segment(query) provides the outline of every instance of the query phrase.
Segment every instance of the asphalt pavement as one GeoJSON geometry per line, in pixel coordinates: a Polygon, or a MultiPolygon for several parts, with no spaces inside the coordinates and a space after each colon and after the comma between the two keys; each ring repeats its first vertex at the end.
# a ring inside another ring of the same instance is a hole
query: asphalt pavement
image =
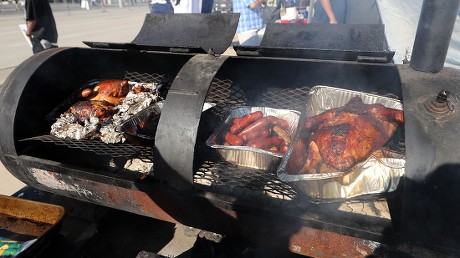
{"type": "MultiPolygon", "coordinates": [[[[52,6],[57,26],[59,36],[58,43],[59,47],[88,47],[81,42],[85,41],[125,43],[131,42],[136,36],[140,30],[144,20],[145,16],[149,11],[147,2],[142,3],[139,0],[137,4],[119,7],[118,3],[102,8],[99,6],[90,7],[90,10],[82,9],[78,4],[52,4],[52,6]]],[[[19,24],[25,23],[23,10],[17,10],[12,6],[0,5],[0,87],[2,87],[4,82],[14,68],[33,55],[31,49],[25,39],[19,28],[19,24]]],[[[18,180],[7,171],[4,166],[0,162],[0,194],[5,195],[11,195],[25,186],[25,184],[18,180]]]]}

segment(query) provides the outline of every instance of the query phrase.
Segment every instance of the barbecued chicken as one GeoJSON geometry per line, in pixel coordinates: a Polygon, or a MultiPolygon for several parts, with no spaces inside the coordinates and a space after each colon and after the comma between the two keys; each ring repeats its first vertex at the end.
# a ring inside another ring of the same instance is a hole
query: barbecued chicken
{"type": "Polygon", "coordinates": [[[99,118],[101,121],[105,121],[113,116],[113,114],[117,111],[111,104],[104,101],[98,101],[95,100],[91,101],[80,101],[76,103],[70,107],[68,113],[75,114],[80,122],[90,118],[91,116],[99,118]]]}
{"type": "Polygon", "coordinates": [[[81,96],[89,100],[98,101],[104,101],[111,104],[111,105],[115,106],[121,103],[125,98],[129,91],[129,85],[127,80],[104,80],[99,83],[94,89],[84,89],[81,96]]]}
{"type": "Polygon", "coordinates": [[[336,171],[346,172],[359,162],[366,160],[372,153],[380,148],[388,141],[398,125],[404,123],[404,116],[402,110],[391,109],[379,104],[364,104],[359,96],[353,98],[344,106],[339,108],[335,108],[313,117],[307,118],[304,125],[305,133],[300,141],[296,143],[290,161],[289,167],[292,173],[298,171],[299,174],[311,173],[320,173],[336,171]]]}

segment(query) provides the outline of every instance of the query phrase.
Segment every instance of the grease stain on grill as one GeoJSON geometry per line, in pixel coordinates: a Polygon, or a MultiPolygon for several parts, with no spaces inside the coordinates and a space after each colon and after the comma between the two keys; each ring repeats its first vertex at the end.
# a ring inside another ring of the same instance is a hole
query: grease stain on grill
{"type": "MultiPolygon", "coordinates": [[[[91,196],[95,197],[95,195],[83,185],[78,183],[75,179],[71,179],[72,184],[66,183],[65,177],[69,178],[68,176],[59,174],[59,173],[48,171],[43,169],[33,168],[29,168],[30,174],[34,177],[36,181],[41,183],[52,189],[57,190],[61,190],[75,193],[79,195],[89,199],[91,196]]],[[[100,199],[100,197],[97,198],[100,199]]]]}

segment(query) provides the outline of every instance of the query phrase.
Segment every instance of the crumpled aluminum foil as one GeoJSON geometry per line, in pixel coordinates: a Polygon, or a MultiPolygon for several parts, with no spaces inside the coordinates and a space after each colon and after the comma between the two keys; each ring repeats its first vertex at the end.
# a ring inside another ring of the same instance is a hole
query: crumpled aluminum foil
{"type": "Polygon", "coordinates": [[[120,126],[123,122],[149,106],[159,100],[156,83],[142,83],[129,81],[128,83],[131,87],[131,90],[121,104],[117,106],[118,112],[107,122],[101,123],[97,117],[91,117],[82,124],[77,122],[75,115],[65,113],[61,115],[51,127],[51,134],[59,138],[63,138],[79,140],[84,139],[99,139],[106,143],[118,143],[123,142],[126,140],[122,132],[119,132],[115,129],[120,126]],[[139,86],[143,87],[145,91],[136,94],[132,89],[139,86]]]}

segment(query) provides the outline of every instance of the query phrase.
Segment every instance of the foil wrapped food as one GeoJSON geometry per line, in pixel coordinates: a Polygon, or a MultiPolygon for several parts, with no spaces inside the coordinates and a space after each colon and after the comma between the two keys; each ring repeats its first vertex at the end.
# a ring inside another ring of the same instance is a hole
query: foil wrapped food
{"type": "MultiPolygon", "coordinates": [[[[76,140],[87,139],[99,139],[106,143],[118,143],[123,142],[127,139],[122,132],[116,130],[120,125],[133,116],[161,99],[159,96],[156,83],[145,83],[128,81],[129,91],[120,103],[114,107],[115,112],[108,120],[102,120],[92,114],[86,119],[82,121],[74,114],[67,112],[63,112],[52,125],[50,133],[56,137],[76,140]],[[142,91],[135,90],[142,88],[142,91]]],[[[70,100],[76,99],[71,96],[70,100]]],[[[74,103],[63,103],[69,105],[74,103]]]]}
{"type": "Polygon", "coordinates": [[[228,132],[234,118],[241,118],[248,114],[258,111],[261,111],[264,117],[269,116],[274,116],[283,119],[289,123],[287,133],[292,136],[295,133],[300,115],[300,112],[293,110],[277,109],[266,107],[254,107],[245,106],[232,109],[224,121],[213,133],[206,142],[208,146],[217,150],[224,160],[235,165],[252,168],[263,170],[270,170],[275,169],[284,155],[261,149],[247,146],[239,146],[225,145],[225,134],[228,132]]]}
{"type": "MultiPolygon", "coordinates": [[[[365,195],[390,192],[396,190],[399,184],[401,178],[404,174],[405,161],[403,152],[386,148],[375,152],[364,161],[358,163],[345,172],[339,171],[330,171],[326,173],[298,174],[288,165],[293,156],[295,142],[300,141],[304,131],[299,129],[296,134],[290,147],[277,170],[277,175],[281,181],[289,183],[299,193],[318,200],[346,199],[365,195]]],[[[316,86],[311,89],[308,100],[302,114],[301,124],[309,117],[315,116],[331,109],[341,107],[348,103],[354,97],[359,96],[365,104],[372,104],[379,103],[390,109],[402,110],[402,105],[400,101],[396,99],[373,94],[325,86],[316,86]]],[[[396,139],[397,142],[404,139],[396,139]]]]}

